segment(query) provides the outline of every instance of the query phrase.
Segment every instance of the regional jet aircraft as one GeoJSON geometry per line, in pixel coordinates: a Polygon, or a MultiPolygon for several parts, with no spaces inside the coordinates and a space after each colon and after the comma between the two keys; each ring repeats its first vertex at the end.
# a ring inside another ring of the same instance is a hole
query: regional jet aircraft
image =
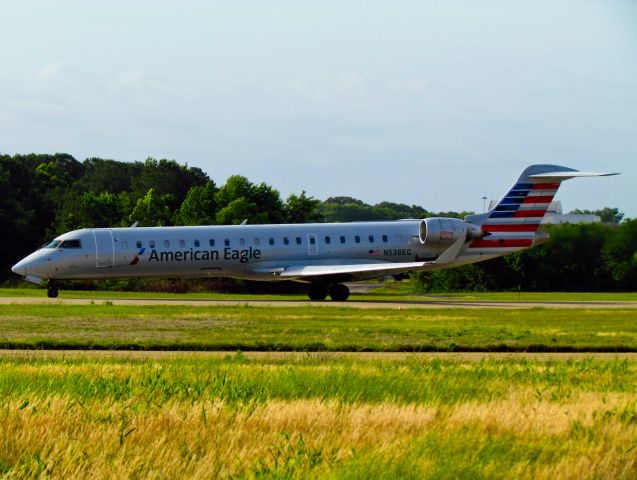
{"type": "Polygon", "coordinates": [[[433,270],[480,262],[531,247],[546,240],[549,236],[537,229],[561,182],[576,177],[615,175],[611,173],[589,173],[555,165],[534,165],[528,167],[492,210],[482,214],[467,215],[464,219],[433,218],[381,222],[326,223],[265,225],[199,226],[82,229],[63,234],[13,266],[13,271],[33,283],[46,284],[49,297],[58,297],[57,280],[147,277],[230,277],[267,281],[292,280],[308,283],[310,300],[323,300],[329,295],[333,301],[345,301],[350,294],[345,282],[391,276],[399,277],[409,272],[433,270]]]}

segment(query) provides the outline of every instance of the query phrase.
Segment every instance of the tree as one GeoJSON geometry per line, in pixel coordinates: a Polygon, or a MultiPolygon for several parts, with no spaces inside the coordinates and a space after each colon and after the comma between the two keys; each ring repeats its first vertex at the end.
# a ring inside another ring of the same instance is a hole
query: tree
{"type": "Polygon", "coordinates": [[[256,216],[260,218],[259,222],[255,219],[252,223],[282,223],[284,220],[284,206],[279,193],[277,190],[263,182],[253,187],[251,194],[249,198],[258,208],[259,212],[256,216]]]}
{"type": "Polygon", "coordinates": [[[244,197],[239,197],[231,202],[223,208],[218,211],[216,218],[217,223],[223,225],[240,224],[244,221],[254,219],[254,213],[257,209],[256,205],[244,197]]]}
{"type": "Polygon", "coordinates": [[[66,197],[63,207],[59,209],[56,218],[56,231],[60,233],[81,228],[103,228],[123,226],[127,226],[129,216],[131,212],[129,196],[125,193],[115,194],[107,192],[96,193],[89,191],[80,195],[78,199],[74,191],[66,197]]]}
{"type": "Polygon", "coordinates": [[[82,191],[91,191],[97,193],[107,192],[117,194],[123,192],[131,192],[133,180],[139,177],[143,168],[143,164],[139,162],[132,163],[126,162],[120,162],[108,159],[90,158],[83,162],[84,174],[79,183],[82,191]]]}
{"type": "Polygon", "coordinates": [[[141,226],[160,226],[169,225],[172,216],[172,212],[169,206],[173,199],[170,194],[159,195],[151,187],[144,197],[138,200],[129,217],[131,223],[137,222],[141,226]]]}
{"type": "Polygon", "coordinates": [[[215,196],[218,191],[213,181],[209,181],[205,186],[194,186],[188,192],[177,214],[177,224],[184,225],[211,225],[215,223],[217,211],[215,196]]]}
{"type": "Polygon", "coordinates": [[[612,230],[612,233],[605,242],[602,249],[602,256],[604,263],[605,272],[615,285],[617,289],[625,291],[635,291],[637,288],[637,220],[625,220],[618,228],[612,230]]]}
{"type": "Polygon", "coordinates": [[[215,196],[218,210],[216,219],[217,223],[224,224],[241,223],[244,219],[253,224],[274,223],[281,223],[284,217],[283,206],[278,191],[264,183],[257,185],[252,184],[245,176],[235,175],[228,178],[225,185],[220,188],[215,196]]]}
{"type": "Polygon", "coordinates": [[[322,220],[322,216],[317,210],[321,203],[319,200],[307,196],[305,191],[303,190],[300,195],[291,194],[287,199],[284,208],[285,221],[289,223],[301,223],[318,222],[322,220]]]}
{"type": "Polygon", "coordinates": [[[159,196],[170,195],[166,198],[170,209],[177,211],[192,186],[203,186],[210,180],[206,174],[198,168],[189,167],[186,165],[179,165],[176,161],[163,159],[158,161],[152,158],[148,158],[144,163],[138,163],[141,169],[139,176],[132,180],[133,198],[136,199],[143,197],[152,188],[159,196]]]}
{"type": "Polygon", "coordinates": [[[624,213],[617,208],[606,207],[598,210],[584,210],[574,209],[568,213],[575,214],[591,214],[596,215],[600,217],[602,223],[613,224],[619,224],[624,216],[624,213]]]}
{"type": "Polygon", "coordinates": [[[376,211],[369,205],[359,200],[348,197],[332,197],[321,203],[318,213],[324,218],[326,222],[350,222],[355,221],[384,220],[383,213],[376,211]]]}
{"type": "Polygon", "coordinates": [[[6,278],[11,274],[10,267],[33,250],[33,246],[42,239],[46,226],[38,222],[36,212],[39,206],[34,184],[34,178],[33,171],[29,171],[28,165],[19,159],[7,156],[0,156],[0,237],[4,240],[3,247],[0,251],[0,278],[6,278]]]}

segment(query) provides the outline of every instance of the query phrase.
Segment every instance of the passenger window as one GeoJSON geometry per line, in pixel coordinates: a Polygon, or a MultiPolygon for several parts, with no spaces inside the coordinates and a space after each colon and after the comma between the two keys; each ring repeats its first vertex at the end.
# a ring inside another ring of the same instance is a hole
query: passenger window
{"type": "Polygon", "coordinates": [[[344,236],[340,236],[340,242],[341,244],[345,244],[346,242],[346,237],[344,236]]]}
{"type": "Polygon", "coordinates": [[[180,241],[179,239],[179,246],[183,248],[185,247],[185,240],[181,239],[180,241]]]}
{"type": "Polygon", "coordinates": [[[136,243],[136,247],[139,249],[140,248],[142,248],[142,243],[141,241],[137,241],[136,243]]]}
{"type": "Polygon", "coordinates": [[[245,240],[244,238],[240,238],[239,241],[240,246],[245,246],[245,240]]]}
{"type": "Polygon", "coordinates": [[[230,241],[229,239],[225,239],[224,241],[224,245],[227,247],[231,246],[230,245],[230,241]]]}
{"type": "Polygon", "coordinates": [[[194,246],[196,247],[200,247],[200,241],[197,239],[195,239],[194,242],[194,246]]]}
{"type": "Polygon", "coordinates": [[[170,246],[170,241],[168,240],[164,240],[164,246],[165,248],[169,248],[170,246]]]}
{"type": "Polygon", "coordinates": [[[290,241],[289,243],[289,239],[288,237],[284,237],[283,239],[283,243],[286,245],[289,245],[290,241]]]}
{"type": "Polygon", "coordinates": [[[269,245],[274,245],[275,243],[275,242],[274,238],[270,237],[268,241],[269,245]]]}
{"type": "Polygon", "coordinates": [[[215,240],[211,238],[209,240],[209,245],[212,247],[216,246],[215,245],[215,240]]]}
{"type": "Polygon", "coordinates": [[[297,235],[296,239],[296,243],[297,245],[301,245],[302,244],[302,240],[300,236],[299,238],[297,235]]]}
{"type": "Polygon", "coordinates": [[[356,243],[360,243],[360,236],[356,235],[354,238],[355,242],[356,243]]]}
{"type": "Polygon", "coordinates": [[[373,235],[369,235],[368,238],[369,242],[372,243],[374,242],[374,237],[373,235]]]}
{"type": "Polygon", "coordinates": [[[149,243],[150,248],[155,248],[155,241],[153,240],[152,239],[149,243]]]}
{"type": "Polygon", "coordinates": [[[314,237],[310,237],[309,240],[311,245],[315,245],[316,241],[316,238],[314,237]]]}
{"type": "Polygon", "coordinates": [[[330,236],[326,236],[325,238],[325,242],[326,244],[330,244],[331,243],[331,239],[330,236]]]}
{"type": "Polygon", "coordinates": [[[382,235],[382,241],[383,243],[387,243],[388,241],[388,236],[386,235],[382,235]]]}

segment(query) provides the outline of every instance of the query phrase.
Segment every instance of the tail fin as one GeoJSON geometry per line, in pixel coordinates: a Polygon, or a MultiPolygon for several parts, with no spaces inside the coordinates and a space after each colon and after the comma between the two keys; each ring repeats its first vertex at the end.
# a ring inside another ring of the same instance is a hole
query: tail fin
{"type": "Polygon", "coordinates": [[[567,167],[552,165],[533,165],[528,167],[523,171],[518,180],[500,200],[492,210],[483,214],[465,216],[465,221],[481,227],[488,237],[472,242],[469,248],[477,249],[488,248],[494,253],[494,249],[510,251],[532,246],[536,238],[536,232],[562,181],[577,177],[616,175],[613,173],[604,173],[582,172],[567,167]]]}

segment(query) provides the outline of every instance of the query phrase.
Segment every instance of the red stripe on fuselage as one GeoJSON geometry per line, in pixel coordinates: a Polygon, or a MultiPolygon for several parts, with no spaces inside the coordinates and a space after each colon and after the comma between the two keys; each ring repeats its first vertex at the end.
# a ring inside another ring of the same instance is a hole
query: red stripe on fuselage
{"type": "Polygon", "coordinates": [[[497,225],[483,224],[482,227],[483,231],[488,232],[533,232],[537,230],[539,226],[539,223],[535,224],[503,224],[497,225]]]}
{"type": "Polygon", "coordinates": [[[479,240],[474,240],[471,244],[469,248],[492,248],[515,247],[530,247],[534,241],[531,239],[505,239],[493,240],[481,239],[479,240]]]}

